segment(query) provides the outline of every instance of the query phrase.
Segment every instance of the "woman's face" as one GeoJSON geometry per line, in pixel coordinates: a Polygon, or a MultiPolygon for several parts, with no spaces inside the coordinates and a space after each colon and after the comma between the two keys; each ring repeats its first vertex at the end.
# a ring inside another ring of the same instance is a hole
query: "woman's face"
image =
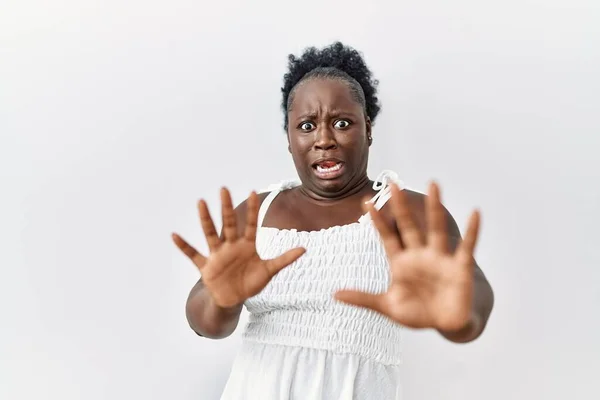
{"type": "Polygon", "coordinates": [[[371,124],[362,106],[353,96],[347,83],[338,79],[315,78],[302,82],[295,89],[293,100],[288,115],[288,136],[291,154],[299,176],[305,188],[319,197],[330,198],[342,196],[368,180],[366,171],[368,162],[369,137],[371,132],[371,124]]]}

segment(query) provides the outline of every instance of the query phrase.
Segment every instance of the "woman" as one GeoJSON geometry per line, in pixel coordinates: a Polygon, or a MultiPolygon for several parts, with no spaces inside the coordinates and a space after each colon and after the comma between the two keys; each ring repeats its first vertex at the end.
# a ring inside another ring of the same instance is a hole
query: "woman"
{"type": "Polygon", "coordinates": [[[189,326],[202,337],[225,338],[235,330],[244,304],[250,313],[241,350],[234,363],[222,399],[400,399],[401,327],[435,329],[449,341],[470,342],[482,334],[493,305],[493,290],[472,257],[479,227],[479,213],[472,213],[463,241],[454,219],[441,204],[438,185],[431,183],[428,196],[405,189],[395,173],[386,170],[373,182],[367,176],[369,148],[373,140],[372,126],[380,109],[376,95],[376,84],[360,53],[338,42],[321,50],[310,48],[299,58],[291,56],[282,91],[284,120],[291,154],[300,179],[273,186],[266,193],[253,193],[234,210],[228,190],[221,190],[223,229],[219,238],[205,202],[199,201],[199,213],[210,251],[209,256],[203,256],[176,234],[172,235],[176,244],[195,264],[203,276],[190,292],[186,308],[189,326]]]}

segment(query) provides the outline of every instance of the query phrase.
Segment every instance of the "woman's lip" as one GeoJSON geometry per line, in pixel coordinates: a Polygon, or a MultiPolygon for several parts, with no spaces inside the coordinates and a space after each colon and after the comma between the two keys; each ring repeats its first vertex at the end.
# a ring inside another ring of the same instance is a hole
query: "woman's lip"
{"type": "Polygon", "coordinates": [[[312,164],[313,168],[316,168],[316,166],[325,162],[333,162],[337,164],[342,163],[343,165],[343,161],[340,160],[335,158],[323,158],[318,160],[312,164]]]}
{"type": "Polygon", "coordinates": [[[341,164],[340,168],[334,171],[328,172],[322,172],[317,169],[316,164],[313,168],[313,170],[316,176],[320,179],[328,180],[335,179],[342,175],[344,171],[345,167],[345,163],[337,161],[339,162],[336,163],[341,164]]]}

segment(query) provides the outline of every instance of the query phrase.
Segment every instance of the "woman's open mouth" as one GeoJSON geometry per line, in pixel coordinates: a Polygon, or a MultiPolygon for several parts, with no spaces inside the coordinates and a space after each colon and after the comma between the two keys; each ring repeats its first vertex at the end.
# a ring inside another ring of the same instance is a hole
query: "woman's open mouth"
{"type": "Polygon", "coordinates": [[[323,179],[334,179],[340,176],[344,169],[344,163],[340,161],[336,160],[325,160],[317,163],[312,166],[318,178],[323,179]]]}

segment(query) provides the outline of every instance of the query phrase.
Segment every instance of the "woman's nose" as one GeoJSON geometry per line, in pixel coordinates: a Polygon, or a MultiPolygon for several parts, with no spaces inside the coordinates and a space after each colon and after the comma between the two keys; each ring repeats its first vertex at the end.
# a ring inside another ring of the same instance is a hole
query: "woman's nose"
{"type": "Polygon", "coordinates": [[[315,149],[320,150],[329,150],[334,149],[338,146],[334,135],[328,127],[324,127],[315,130],[316,136],[314,145],[315,149]]]}

